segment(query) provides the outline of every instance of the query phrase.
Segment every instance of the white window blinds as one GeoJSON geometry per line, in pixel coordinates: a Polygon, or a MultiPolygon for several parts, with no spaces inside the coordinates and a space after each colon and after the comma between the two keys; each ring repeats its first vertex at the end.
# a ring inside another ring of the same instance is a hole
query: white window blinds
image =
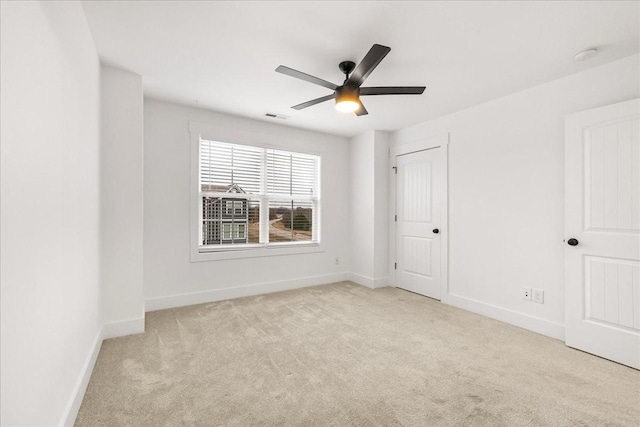
{"type": "Polygon", "coordinates": [[[262,157],[262,149],[254,147],[205,140],[201,140],[200,149],[200,177],[202,191],[225,192],[234,184],[238,186],[246,193],[255,194],[261,193],[262,157]]]}
{"type": "Polygon", "coordinates": [[[202,191],[225,192],[234,184],[238,185],[245,192],[251,194],[259,194],[263,193],[280,196],[284,195],[303,198],[312,198],[317,197],[318,156],[299,153],[204,140],[202,140],[200,146],[200,179],[202,191]],[[262,174],[266,175],[266,191],[262,191],[261,185],[262,174]],[[263,165],[263,158],[266,154],[266,165],[263,165]]]}
{"type": "Polygon", "coordinates": [[[276,150],[267,150],[267,193],[274,195],[303,196],[301,198],[311,198],[317,196],[317,156],[308,155],[276,150]]]}

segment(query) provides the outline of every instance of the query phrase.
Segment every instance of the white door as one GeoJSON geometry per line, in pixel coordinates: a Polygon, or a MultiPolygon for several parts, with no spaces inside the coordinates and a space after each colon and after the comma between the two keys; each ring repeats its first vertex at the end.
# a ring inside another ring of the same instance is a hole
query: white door
{"type": "Polygon", "coordinates": [[[640,100],[633,100],[567,116],[565,123],[565,252],[565,337],[567,345],[635,368],[640,369],[640,180],[639,124],[640,100]]]}
{"type": "Polygon", "coordinates": [[[440,258],[441,254],[440,233],[440,186],[443,182],[440,176],[440,163],[441,147],[412,153],[396,156],[396,211],[397,217],[396,240],[396,286],[417,293],[440,300],[440,258]]]}

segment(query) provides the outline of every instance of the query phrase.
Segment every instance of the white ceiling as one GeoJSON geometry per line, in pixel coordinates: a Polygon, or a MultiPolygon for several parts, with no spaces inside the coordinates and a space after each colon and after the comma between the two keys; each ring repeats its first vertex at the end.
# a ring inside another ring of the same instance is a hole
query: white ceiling
{"type": "Polygon", "coordinates": [[[276,123],[348,136],[356,135],[369,130],[396,130],[573,73],[637,53],[639,49],[640,3],[607,1],[529,2],[246,2],[84,1],[83,5],[102,62],[143,75],[145,96],[276,123]],[[423,85],[428,88],[422,96],[384,96],[362,97],[370,115],[361,117],[336,112],[331,101],[299,111],[290,109],[292,105],[330,94],[330,90],[277,73],[274,68],[282,64],[339,84],[344,79],[337,66],[343,59],[359,62],[375,42],[393,49],[369,77],[363,86],[423,85]],[[581,64],[573,59],[576,52],[589,47],[597,47],[600,55],[581,64]],[[267,112],[291,116],[286,120],[266,118],[267,112]]]}

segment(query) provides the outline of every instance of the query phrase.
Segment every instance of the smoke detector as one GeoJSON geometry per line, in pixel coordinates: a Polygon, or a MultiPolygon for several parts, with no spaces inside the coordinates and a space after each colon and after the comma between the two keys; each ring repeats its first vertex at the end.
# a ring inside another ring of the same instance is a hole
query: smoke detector
{"type": "Polygon", "coordinates": [[[574,57],[576,61],[581,62],[586,61],[596,56],[598,52],[596,48],[591,48],[578,52],[574,57]]]}

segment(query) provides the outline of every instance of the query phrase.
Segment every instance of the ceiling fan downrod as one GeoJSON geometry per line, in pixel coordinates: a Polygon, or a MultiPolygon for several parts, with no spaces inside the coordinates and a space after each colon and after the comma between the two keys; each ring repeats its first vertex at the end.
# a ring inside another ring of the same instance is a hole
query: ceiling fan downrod
{"type": "Polygon", "coordinates": [[[343,85],[347,82],[349,76],[355,68],[356,64],[352,61],[344,61],[339,64],[339,68],[345,75],[345,79],[343,85]]]}

